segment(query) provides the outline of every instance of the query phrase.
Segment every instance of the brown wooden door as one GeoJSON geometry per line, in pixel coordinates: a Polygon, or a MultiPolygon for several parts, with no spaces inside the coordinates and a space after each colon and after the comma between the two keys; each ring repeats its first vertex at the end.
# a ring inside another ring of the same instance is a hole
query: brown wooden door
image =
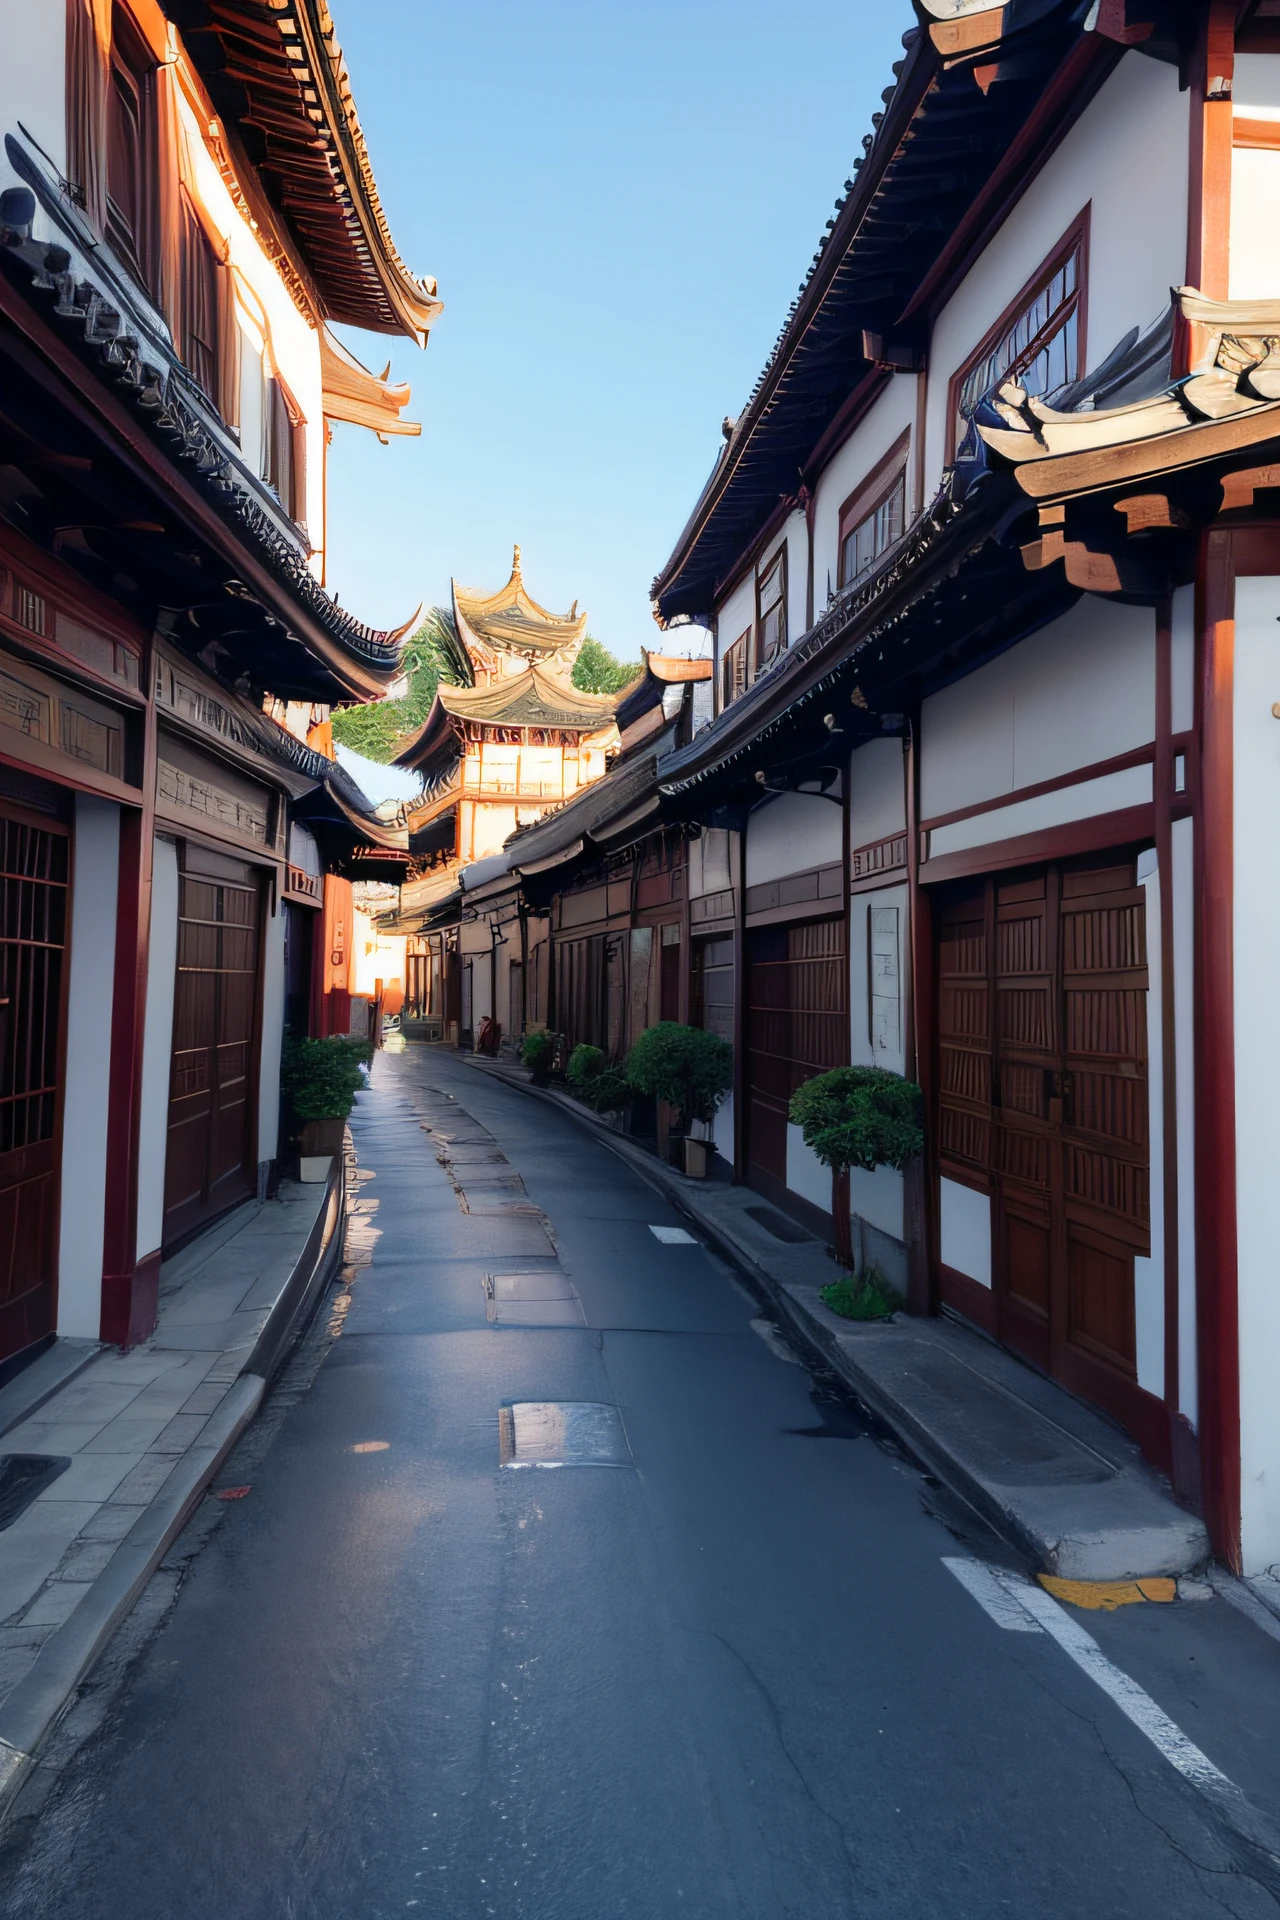
{"type": "Polygon", "coordinates": [[[747,1136],[748,1176],[752,1184],[777,1197],[786,1184],[787,1114],[791,1095],[806,1079],[849,1061],[848,972],[844,921],[841,917],[747,930],[746,952],[747,1136]]]}
{"type": "Polygon", "coordinates": [[[178,952],[166,1168],[164,1240],[167,1246],[253,1192],[251,1097],[255,1081],[254,1060],[258,990],[259,888],[252,867],[217,855],[196,857],[218,872],[184,870],[180,877],[178,952]]]}
{"type": "MultiPolygon", "coordinates": [[[[62,1092],[62,1013],[68,902],[69,839],[64,829],[32,823],[0,811],[0,1362],[53,1332],[55,1323],[58,1180],[57,1150],[62,1092]]],[[[101,962],[110,968],[115,956],[108,951],[101,962]]]]}
{"type": "Polygon", "coordinates": [[[992,1201],[992,1299],[995,1329],[1004,1342],[1076,1390],[1142,1428],[1147,1418],[1136,1382],[1134,1259],[1150,1250],[1144,897],[1131,860],[1101,866],[1051,868],[989,878],[954,895],[937,910],[939,1161],[943,1175],[989,1191],[992,1201]]]}

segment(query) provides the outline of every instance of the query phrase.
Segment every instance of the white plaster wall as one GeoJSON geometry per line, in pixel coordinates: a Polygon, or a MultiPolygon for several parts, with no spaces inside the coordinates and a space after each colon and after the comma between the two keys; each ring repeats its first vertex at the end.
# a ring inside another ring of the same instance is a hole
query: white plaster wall
{"type": "MultiPolygon", "coordinates": [[[[1277,244],[1274,210],[1280,185],[1280,152],[1235,147],[1232,159],[1229,297],[1233,299],[1271,297],[1280,291],[1280,248],[1277,244]]],[[[1280,121],[1280,58],[1272,54],[1237,55],[1232,88],[1234,117],[1280,121]]]]}
{"type": "Polygon", "coordinates": [[[1277,619],[1280,615],[1280,577],[1253,577],[1236,582],[1234,713],[1234,911],[1233,948],[1239,1324],[1242,1545],[1245,1573],[1260,1572],[1280,1560],[1280,1396],[1275,1389],[1280,1357],[1280,1287],[1277,1283],[1275,1184],[1280,1145],[1276,1090],[1280,1077],[1280,996],[1276,991],[1276,957],[1280,952],[1280,862],[1274,824],[1280,813],[1280,727],[1270,711],[1277,694],[1277,619]]]}
{"type": "Polygon", "coordinates": [[[908,889],[905,884],[851,896],[850,906],[850,970],[851,1062],[856,1065],[875,1065],[900,1074],[906,1072],[903,1045],[905,1034],[905,996],[909,967],[908,889]],[[895,908],[898,915],[899,978],[898,1049],[873,1046],[870,1016],[868,920],[872,908],[895,908]]]}
{"type": "MultiPolygon", "coordinates": [[[[817,484],[814,511],[814,586],[815,618],[820,617],[839,579],[839,519],[841,506],[905,430],[913,427],[916,410],[917,376],[913,373],[893,376],[887,388],[824,469],[817,484]]],[[[914,447],[909,455],[906,484],[907,515],[910,519],[914,480],[914,447]]]]}
{"type": "Polygon", "coordinates": [[[687,848],[689,898],[695,899],[704,894],[725,891],[736,883],[736,848],[733,843],[735,837],[727,829],[705,828],[699,838],[689,842],[687,848]]]}
{"type": "Polygon", "coordinates": [[[111,1043],[119,858],[119,809],[117,804],[78,794],[75,807],[73,888],[71,906],[66,1073],[61,1165],[58,1331],[63,1336],[97,1339],[100,1331],[111,1043]]]}
{"type": "Polygon", "coordinates": [[[169,1097],[178,936],[179,882],[176,843],[159,837],[154,843],[140,1118],[137,1214],[137,1249],[140,1260],[159,1249],[162,1242],[169,1097]]]}
{"type": "Polygon", "coordinates": [[[804,1141],[802,1131],[799,1127],[789,1122],[787,1127],[786,1184],[789,1189],[825,1212],[830,1213],[832,1198],[832,1177],[830,1169],[823,1165],[804,1141]]]}
{"type": "Polygon", "coordinates": [[[748,888],[813,868],[840,862],[843,857],[842,809],[829,799],[810,794],[788,793],[769,801],[751,812],[746,828],[745,884],[748,888]]]}
{"type": "Polygon", "coordinates": [[[849,779],[850,804],[850,848],[854,849],[885,838],[904,829],[906,800],[903,743],[898,738],[884,737],[869,741],[851,755],[849,779]]]}
{"type": "Polygon", "coordinates": [[[1070,612],[1010,650],[924,700],[921,730],[921,808],[925,821],[1110,758],[1153,740],[1155,720],[1155,615],[1150,609],[1117,604],[1086,594],[1070,612]]]}
{"type": "Polygon", "coordinates": [[[930,857],[977,847],[1080,820],[1151,803],[1153,795],[1152,764],[1145,763],[1057,789],[1038,796],[970,816],[929,832],[930,857]]]}
{"type": "MultiPolygon", "coordinates": [[[[194,114],[181,96],[181,113],[200,201],[229,245],[229,263],[242,275],[265,312],[274,362],[306,419],[306,497],[309,535],[316,548],[324,544],[323,489],[324,438],[319,337],[297,308],[277,270],[233,202],[220,173],[201,136],[194,114]]],[[[256,464],[252,450],[245,451],[250,466],[256,464]]]]}
{"type": "Polygon", "coordinates": [[[1194,822],[1189,818],[1172,823],[1173,967],[1172,1017],[1175,1029],[1175,1065],[1176,1163],[1177,1167],[1179,1408],[1194,1428],[1198,1423],[1198,1337],[1196,1311],[1195,1169],[1196,1126],[1194,1037],[1195,1027],[1195,953],[1194,822]]]}
{"type": "Polygon", "coordinates": [[[1171,728],[1174,733],[1189,731],[1194,725],[1195,704],[1194,669],[1195,640],[1194,617],[1194,585],[1186,585],[1175,590],[1172,600],[1171,643],[1171,728]]]}
{"type": "MultiPolygon", "coordinates": [[[[66,169],[65,49],[66,7],[57,0],[37,0],[37,4],[18,4],[18,0],[10,0],[3,10],[4,58],[0,66],[0,134],[11,132],[20,139],[19,120],[62,172],[66,169]]],[[[16,179],[0,142],[0,171],[6,186],[16,179]]],[[[37,222],[41,236],[53,237],[53,229],[48,223],[37,222]]]]}
{"type": "Polygon", "coordinates": [[[1228,276],[1229,296],[1232,300],[1271,298],[1280,293],[1280,248],[1276,239],[1275,212],[1280,185],[1280,151],[1236,147],[1232,159],[1229,272],[1228,276]]]}
{"type": "Polygon", "coordinates": [[[991,1241],[991,1201],[989,1195],[942,1176],[940,1180],[940,1256],[942,1263],[988,1289],[992,1284],[991,1241]]]}
{"type": "Polygon", "coordinates": [[[852,1214],[860,1217],[868,1224],[900,1241],[904,1239],[904,1176],[899,1170],[886,1166],[880,1166],[872,1170],[853,1168],[850,1173],[850,1202],[852,1214]]]}
{"type": "Polygon", "coordinates": [[[1154,849],[1138,855],[1138,881],[1145,891],[1148,969],[1147,1022],[1149,1131],[1150,1255],[1135,1257],[1135,1333],[1138,1386],[1162,1399],[1164,1394],[1165,1279],[1163,1125],[1163,1021],[1166,1016],[1160,932],[1161,881],[1154,849]]]}
{"type": "Polygon", "coordinates": [[[949,380],[1087,203],[1091,205],[1085,365],[1096,366],[1133,325],[1145,327],[1167,308],[1170,287],[1184,282],[1186,265],[1189,92],[1179,92],[1177,68],[1130,51],[1036,177],[936,320],[931,344],[926,465],[926,499],[942,477],[949,380]]]}
{"type": "Polygon", "coordinates": [[[283,908],[279,900],[273,897],[271,913],[265,924],[263,948],[263,1003],[259,1088],[257,1156],[259,1163],[276,1159],[279,1131],[280,1075],[285,1003],[285,929],[283,908]]]}

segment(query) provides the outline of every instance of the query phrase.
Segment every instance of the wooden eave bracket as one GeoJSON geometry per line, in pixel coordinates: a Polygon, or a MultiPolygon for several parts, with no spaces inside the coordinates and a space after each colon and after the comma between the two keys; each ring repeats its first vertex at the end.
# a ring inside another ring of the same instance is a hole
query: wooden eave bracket
{"type": "MultiPolygon", "coordinates": [[[[1039,538],[1020,547],[1024,568],[1029,572],[1039,571],[1061,561],[1069,585],[1097,594],[1142,594],[1151,587],[1149,555],[1091,547],[1085,541],[1067,539],[1065,502],[1043,503],[1039,510],[1039,538]]],[[[1188,516],[1171,504],[1164,494],[1133,495],[1113,505],[1126,519],[1125,539],[1135,532],[1189,526],[1188,516]]]]}

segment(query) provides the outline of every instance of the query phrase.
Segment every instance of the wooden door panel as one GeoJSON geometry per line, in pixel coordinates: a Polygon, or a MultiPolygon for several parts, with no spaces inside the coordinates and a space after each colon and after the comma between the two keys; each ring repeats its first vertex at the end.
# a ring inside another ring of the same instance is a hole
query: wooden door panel
{"type": "Polygon", "coordinates": [[[808,1078],[849,1061],[849,1042],[846,940],[842,918],[748,930],[746,959],[747,1149],[749,1175],[786,1186],[787,1113],[791,1096],[808,1078]]]}
{"type": "Polygon", "coordinates": [[[180,878],[179,935],[165,1187],[165,1243],[170,1243],[254,1190],[250,1166],[254,1035],[257,1005],[258,890],[251,868],[227,860],[225,879],[183,872],[180,878]]]}
{"type": "Polygon", "coordinates": [[[1145,901],[1132,863],[1113,860],[1104,866],[1044,870],[971,883],[966,894],[935,910],[939,1166],[969,1180],[986,1175],[993,1193],[995,1325],[1002,1339],[1073,1387],[1141,1426],[1135,1363],[1134,1258],[1150,1251],[1150,1149],[1147,1086],[1147,963],[1145,901]]]}
{"type": "Polygon", "coordinates": [[[1087,1354],[1136,1377],[1136,1349],[1133,1256],[1118,1249],[1110,1238],[1073,1226],[1068,1230],[1068,1339],[1087,1354]]]}
{"type": "Polygon", "coordinates": [[[53,1331],[56,1293],[56,1252],[59,1175],[57,1147],[63,1089],[62,1046],[70,839],[63,829],[0,813],[0,1361],[53,1331]]]}

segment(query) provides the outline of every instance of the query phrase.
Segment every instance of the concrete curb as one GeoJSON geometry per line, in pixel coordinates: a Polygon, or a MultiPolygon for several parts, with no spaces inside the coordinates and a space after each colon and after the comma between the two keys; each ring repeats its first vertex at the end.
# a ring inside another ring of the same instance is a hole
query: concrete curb
{"type": "Polygon", "coordinates": [[[199,1444],[177,1459],[173,1472],[123,1540],[76,1610],[47,1640],[30,1671],[0,1705],[0,1810],[9,1802],[25,1778],[45,1739],[184,1525],[196,1503],[259,1408],[267,1386],[262,1376],[242,1373],[207,1424],[199,1444]]]}
{"type": "Polygon", "coordinates": [[[68,1619],[49,1636],[28,1673],[0,1704],[0,1820],[22,1786],[43,1745],[108,1642],[130,1610],[257,1411],[292,1342],[305,1325],[341,1255],[346,1156],[338,1154],[326,1197],[295,1267],[275,1303],[245,1367],[205,1425],[196,1443],[175,1460],[174,1468],[68,1619]]]}

